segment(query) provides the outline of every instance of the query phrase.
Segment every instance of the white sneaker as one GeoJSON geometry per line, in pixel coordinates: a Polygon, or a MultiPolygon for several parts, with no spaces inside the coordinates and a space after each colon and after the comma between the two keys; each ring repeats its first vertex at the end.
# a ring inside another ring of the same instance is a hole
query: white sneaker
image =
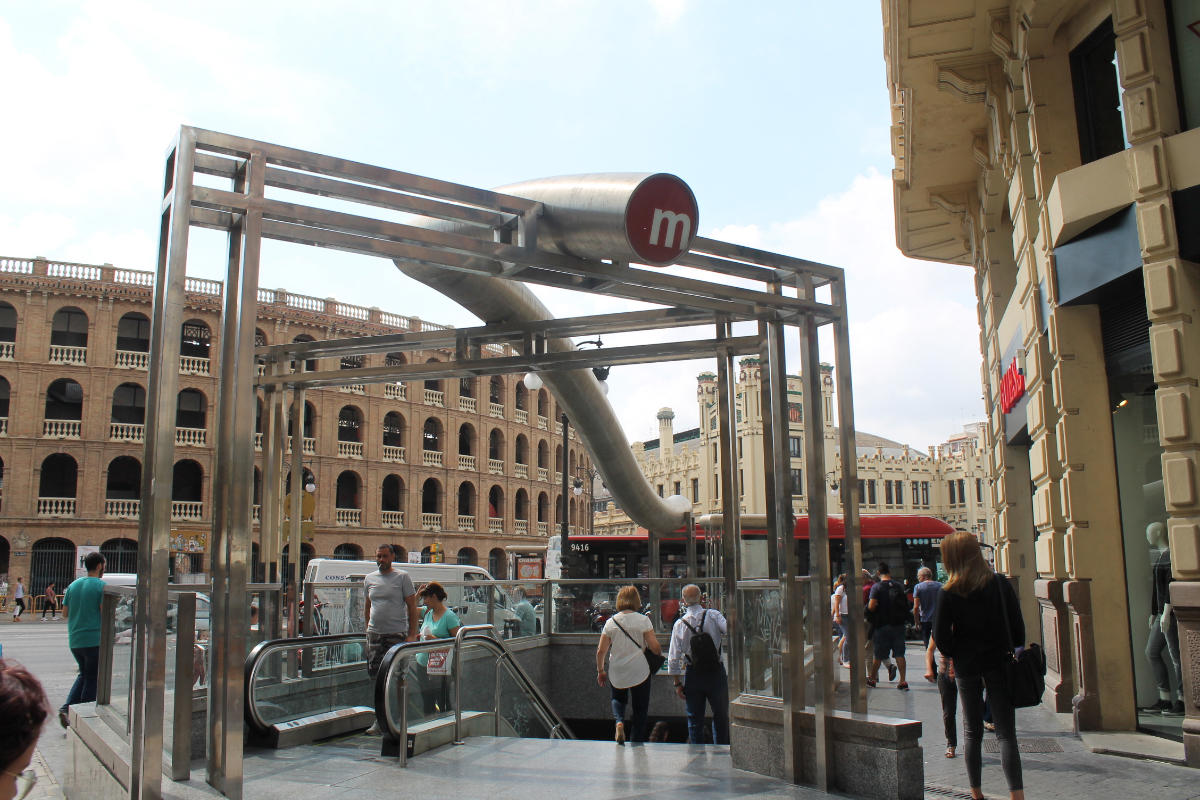
{"type": "Polygon", "coordinates": [[[382,735],[382,732],[377,721],[369,728],[365,731],[366,735],[374,736],[378,736],[382,735]]]}

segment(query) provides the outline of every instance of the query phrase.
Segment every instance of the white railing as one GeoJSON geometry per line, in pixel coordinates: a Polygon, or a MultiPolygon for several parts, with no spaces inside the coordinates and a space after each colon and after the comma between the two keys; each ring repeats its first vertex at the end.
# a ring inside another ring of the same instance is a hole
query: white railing
{"type": "Polygon", "coordinates": [[[444,392],[426,388],[423,393],[423,400],[425,404],[438,407],[444,407],[444,392]]]}
{"type": "Polygon", "coordinates": [[[457,515],[458,530],[460,531],[469,532],[474,531],[475,521],[475,516],[471,515],[457,515]]]}
{"type": "Polygon", "coordinates": [[[514,466],[514,473],[517,478],[529,478],[529,465],[517,462],[514,466]]]}
{"type": "Polygon", "coordinates": [[[146,271],[122,269],[115,269],[113,275],[113,282],[118,283],[151,287],[153,286],[155,274],[151,272],[146,271]]]}
{"type": "Polygon", "coordinates": [[[504,406],[500,403],[489,402],[488,411],[490,416],[502,419],[504,418],[504,406]]]}
{"type": "Polygon", "coordinates": [[[500,475],[504,475],[504,463],[502,460],[489,458],[488,463],[488,468],[489,474],[500,475]]]}
{"type": "Polygon", "coordinates": [[[488,534],[503,534],[503,518],[495,517],[488,517],[488,534]]]}
{"type": "Polygon", "coordinates": [[[464,454],[458,454],[458,468],[461,470],[465,470],[474,471],[476,468],[476,458],[474,455],[464,454]]]}
{"type": "Polygon", "coordinates": [[[207,443],[206,438],[206,429],[184,428],[176,428],[176,445],[204,447],[207,443]]]}
{"type": "Polygon", "coordinates": [[[370,315],[370,310],[365,307],[339,302],[335,304],[335,312],[337,315],[359,320],[364,321],[368,320],[370,315]]]}
{"type": "Polygon", "coordinates": [[[222,295],[223,287],[223,282],[207,279],[189,277],[185,279],[185,291],[219,297],[222,295]]]}
{"type": "Polygon", "coordinates": [[[539,467],[537,469],[537,479],[544,482],[549,480],[549,472],[547,468],[539,467]]]}
{"type": "Polygon", "coordinates": [[[206,375],[210,375],[210,360],[207,358],[202,358],[187,356],[180,356],[180,366],[179,370],[181,374],[206,375]]]}
{"type": "Polygon", "coordinates": [[[117,350],[115,353],[115,366],[118,368],[148,370],[149,356],[148,352],[117,350]]]}
{"type": "Polygon", "coordinates": [[[0,359],[5,360],[13,360],[15,353],[15,342],[0,342],[0,359]]]}
{"type": "Polygon", "coordinates": [[[262,450],[263,433],[259,432],[255,432],[254,437],[254,448],[257,452],[262,450]]]}
{"type": "Polygon", "coordinates": [[[464,412],[475,413],[477,410],[477,400],[473,397],[461,396],[458,398],[459,402],[459,409],[464,412]]]}
{"type": "Polygon", "coordinates": [[[253,504],[252,507],[252,521],[256,523],[261,523],[261,504],[253,504]]]}
{"type": "Polygon", "coordinates": [[[557,470],[554,473],[554,481],[555,485],[561,485],[563,476],[561,471],[557,470]]]}
{"type": "Polygon", "coordinates": [[[140,499],[106,499],[105,504],[105,517],[112,519],[137,519],[140,514],[140,499]]]}
{"type": "Polygon", "coordinates": [[[537,522],[537,532],[539,536],[545,537],[549,536],[549,522],[537,522]]]}
{"type": "Polygon", "coordinates": [[[76,498],[69,498],[39,497],[37,501],[37,515],[44,517],[65,517],[74,516],[76,511],[76,498]]]}
{"type": "Polygon", "coordinates": [[[115,423],[110,423],[110,439],[115,441],[144,442],[145,424],[115,423]]]}
{"type": "Polygon", "coordinates": [[[0,417],[0,436],[7,436],[8,432],[8,417],[0,417]]]}
{"type": "Polygon", "coordinates": [[[362,513],[362,509],[357,509],[335,508],[335,521],[336,525],[346,527],[346,526],[357,527],[361,525],[362,513]]]}
{"type": "Polygon", "coordinates": [[[549,426],[548,418],[539,414],[537,417],[537,427],[542,430],[548,430],[549,426]]]}
{"type": "MultiPolygon", "coordinates": [[[[303,439],[302,452],[307,455],[314,455],[316,451],[316,443],[315,438],[306,437],[303,439]]],[[[286,452],[290,454],[292,451],[292,439],[289,435],[286,439],[286,452]]]]}
{"type": "Polygon", "coordinates": [[[60,277],[86,281],[98,281],[102,275],[100,266],[69,262],[48,262],[46,276],[53,277],[60,277]]]}
{"type": "Polygon", "coordinates": [[[402,528],[404,525],[404,511],[381,511],[381,523],[383,527],[396,528],[402,528]]]}
{"type": "Polygon", "coordinates": [[[384,397],[391,399],[407,400],[407,395],[406,386],[402,383],[388,383],[384,385],[384,397]]]}
{"type": "Polygon", "coordinates": [[[46,419],[43,424],[43,437],[48,438],[63,438],[78,439],[81,435],[81,420],[58,420],[46,419]]]}
{"type": "Polygon", "coordinates": [[[435,467],[441,467],[443,464],[443,453],[440,451],[436,451],[422,450],[422,462],[424,466],[435,467]]]}
{"type": "Polygon", "coordinates": [[[363,458],[364,446],[362,442],[344,441],[338,441],[338,457],[363,458]]]}
{"type": "Polygon", "coordinates": [[[523,409],[515,409],[515,421],[522,424],[527,424],[529,416],[528,411],[523,409]]]}
{"type": "Polygon", "coordinates": [[[365,384],[354,384],[350,385],[338,386],[338,391],[346,393],[350,393],[362,395],[366,395],[366,388],[365,384]]]}
{"type": "Polygon", "coordinates": [[[197,521],[203,519],[203,502],[191,501],[172,501],[171,508],[172,521],[197,521]]]}
{"type": "Polygon", "coordinates": [[[515,532],[519,535],[528,535],[529,525],[529,521],[525,519],[516,519],[514,522],[514,526],[515,532]]]}
{"type": "Polygon", "coordinates": [[[256,372],[259,377],[266,375],[266,365],[262,363],[256,363],[256,372]]]}
{"type": "Polygon", "coordinates": [[[5,257],[0,259],[0,272],[23,274],[32,274],[34,262],[32,259],[26,259],[5,257]]]}
{"type": "Polygon", "coordinates": [[[572,440],[576,439],[576,429],[572,426],[569,430],[569,434],[568,439],[572,440]]]}
{"type": "Polygon", "coordinates": [[[439,513],[423,513],[421,515],[421,524],[423,530],[432,531],[440,531],[442,528],[442,515],[439,513]]]}
{"type": "Polygon", "coordinates": [[[406,463],[406,448],[403,446],[397,446],[383,445],[382,452],[383,460],[401,463],[406,463]]]}
{"type": "Polygon", "coordinates": [[[49,362],[53,364],[71,364],[86,365],[86,360],[87,348],[70,346],[51,345],[49,351],[49,362]]]}

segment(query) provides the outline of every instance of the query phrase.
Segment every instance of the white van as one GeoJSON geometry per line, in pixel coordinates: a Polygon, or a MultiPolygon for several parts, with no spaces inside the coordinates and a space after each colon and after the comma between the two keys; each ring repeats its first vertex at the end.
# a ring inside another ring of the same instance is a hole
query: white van
{"type": "MultiPolygon", "coordinates": [[[[487,571],[477,566],[440,564],[404,564],[396,562],[392,568],[407,572],[418,589],[424,584],[434,580],[444,585],[447,594],[446,605],[453,609],[463,625],[487,624],[488,620],[488,595],[493,595],[493,623],[498,631],[503,631],[507,620],[515,618],[510,599],[505,591],[484,585],[474,588],[469,585],[473,582],[485,583],[494,580],[487,571]]],[[[378,569],[376,562],[313,558],[309,561],[304,580],[305,584],[320,584],[315,590],[322,632],[335,633],[363,630],[362,595],[348,590],[361,585],[365,575],[378,569]]]]}
{"type": "MultiPolygon", "coordinates": [[[[208,631],[210,627],[210,613],[209,598],[207,593],[198,591],[196,595],[196,616],[195,627],[197,631],[208,631]]],[[[119,586],[137,586],[139,576],[135,573],[106,573],[102,575],[101,579],[106,585],[119,586]]],[[[168,629],[174,631],[176,611],[173,606],[169,606],[167,619],[168,629]]],[[[117,620],[119,624],[132,622],[123,618],[117,620]]]]}

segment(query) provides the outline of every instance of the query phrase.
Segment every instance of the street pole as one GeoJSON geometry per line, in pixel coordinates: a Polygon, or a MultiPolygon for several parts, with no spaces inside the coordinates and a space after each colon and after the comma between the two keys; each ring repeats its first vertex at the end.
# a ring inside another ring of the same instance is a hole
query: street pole
{"type": "Polygon", "coordinates": [[[560,464],[562,480],[561,499],[560,557],[562,568],[562,577],[567,578],[572,577],[570,567],[572,562],[569,541],[569,506],[568,493],[569,473],[567,468],[569,443],[568,434],[569,419],[564,411],[561,415],[562,455],[560,464]]]}

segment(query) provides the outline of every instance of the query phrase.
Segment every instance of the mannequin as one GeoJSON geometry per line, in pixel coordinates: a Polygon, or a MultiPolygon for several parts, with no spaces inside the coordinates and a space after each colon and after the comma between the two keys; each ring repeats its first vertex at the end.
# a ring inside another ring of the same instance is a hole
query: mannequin
{"type": "Polygon", "coordinates": [[[1152,522],[1146,529],[1147,540],[1151,548],[1150,557],[1152,568],[1152,600],[1146,656],[1152,667],[1158,691],[1158,702],[1154,705],[1140,710],[1144,712],[1157,712],[1166,715],[1181,715],[1184,711],[1182,695],[1181,660],[1177,626],[1170,602],[1169,585],[1173,580],[1168,537],[1165,526],[1160,522],[1152,522]],[[1171,682],[1172,673],[1178,687],[1172,695],[1171,682]]]}

